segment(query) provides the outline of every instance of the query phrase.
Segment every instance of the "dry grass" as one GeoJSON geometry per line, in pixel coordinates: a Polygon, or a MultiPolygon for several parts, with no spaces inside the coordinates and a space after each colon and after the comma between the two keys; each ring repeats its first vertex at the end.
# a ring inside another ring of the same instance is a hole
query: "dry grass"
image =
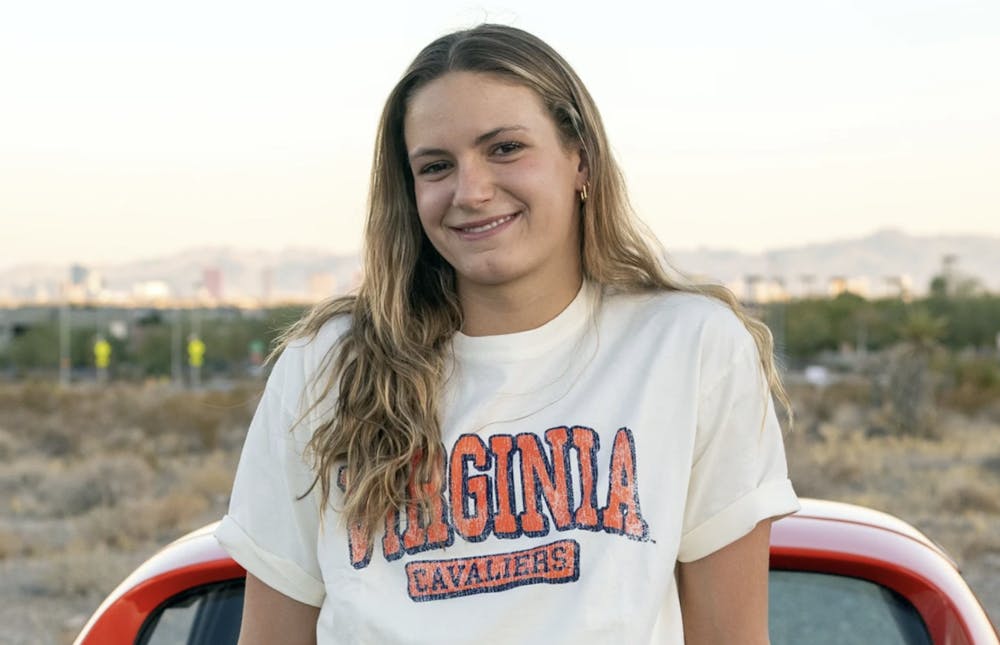
{"type": "Polygon", "coordinates": [[[85,386],[62,389],[42,382],[0,386],[0,580],[0,624],[18,626],[28,633],[8,632],[11,642],[68,642],[100,600],[138,564],[166,542],[221,516],[225,508],[239,450],[261,386],[254,382],[227,391],[181,392],[164,385],[113,385],[105,389],[85,386]]]}
{"type": "MultiPolygon", "coordinates": [[[[251,383],[223,392],[182,392],[160,384],[60,389],[45,383],[0,385],[0,594],[0,624],[21,626],[23,642],[65,643],[105,595],[141,561],[170,539],[220,517],[224,511],[244,434],[259,395],[260,383],[251,383]]],[[[900,516],[943,545],[957,559],[995,619],[1000,613],[1000,402],[978,401],[974,412],[941,412],[932,438],[898,436],[887,432],[881,410],[872,405],[873,388],[859,379],[820,391],[806,387],[792,388],[799,425],[786,438],[790,471],[799,494],[866,505],[900,516]]]]}
{"type": "Polygon", "coordinates": [[[946,409],[939,411],[937,425],[930,437],[892,435],[883,429],[881,411],[868,406],[866,396],[844,397],[821,416],[801,404],[824,396],[809,388],[797,388],[791,394],[802,411],[803,423],[786,437],[790,475],[800,495],[854,503],[885,511],[908,521],[938,543],[954,557],[996,623],[1000,616],[1000,418],[995,417],[996,404],[983,406],[971,415],[946,409]]]}
{"type": "Polygon", "coordinates": [[[29,555],[30,551],[29,547],[20,533],[8,529],[0,530],[0,560],[29,555]]]}

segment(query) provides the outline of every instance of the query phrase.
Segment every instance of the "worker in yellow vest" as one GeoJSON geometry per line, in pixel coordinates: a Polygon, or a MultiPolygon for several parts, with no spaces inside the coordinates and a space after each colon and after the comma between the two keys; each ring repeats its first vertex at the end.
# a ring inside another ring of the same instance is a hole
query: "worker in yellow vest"
{"type": "Polygon", "coordinates": [[[112,349],[110,344],[104,337],[99,335],[97,337],[93,347],[95,365],[97,372],[97,380],[102,383],[106,382],[108,377],[108,370],[112,349]]]}
{"type": "Polygon", "coordinates": [[[206,349],[204,343],[197,335],[193,334],[189,336],[187,348],[191,380],[191,387],[197,387],[200,385],[200,375],[206,349]]]}

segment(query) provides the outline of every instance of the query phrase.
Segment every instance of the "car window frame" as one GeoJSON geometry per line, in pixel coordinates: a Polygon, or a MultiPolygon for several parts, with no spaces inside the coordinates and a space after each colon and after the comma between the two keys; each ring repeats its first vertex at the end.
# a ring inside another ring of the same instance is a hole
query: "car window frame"
{"type": "MultiPolygon", "coordinates": [[[[165,611],[183,601],[195,596],[205,596],[238,588],[245,589],[245,576],[202,583],[185,589],[162,600],[149,612],[133,639],[133,645],[149,645],[155,629],[165,611]]],[[[190,643],[190,636],[206,629],[210,626],[209,620],[214,617],[206,616],[207,612],[218,613],[218,608],[207,605],[203,603],[196,611],[187,643],[190,643]]]]}

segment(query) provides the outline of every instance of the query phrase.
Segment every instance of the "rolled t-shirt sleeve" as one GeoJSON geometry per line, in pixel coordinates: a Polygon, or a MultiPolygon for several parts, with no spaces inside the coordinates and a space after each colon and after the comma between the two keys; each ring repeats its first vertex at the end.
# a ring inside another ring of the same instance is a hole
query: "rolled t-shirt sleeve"
{"type": "Polygon", "coordinates": [[[788,476],[782,437],[772,400],[761,370],[756,347],[748,333],[741,329],[728,353],[731,361],[702,391],[698,415],[698,423],[678,560],[688,562],[702,558],[746,535],[761,521],[795,512],[799,504],[788,476]]]}
{"type": "Polygon", "coordinates": [[[300,398],[306,384],[301,349],[290,345],[276,363],[250,426],[237,470],[228,512],[216,530],[215,536],[234,560],[267,585],[297,601],[317,607],[322,605],[325,590],[316,554],[319,525],[318,503],[312,470],[303,455],[309,437],[307,423],[297,423],[301,415],[300,398]]]}

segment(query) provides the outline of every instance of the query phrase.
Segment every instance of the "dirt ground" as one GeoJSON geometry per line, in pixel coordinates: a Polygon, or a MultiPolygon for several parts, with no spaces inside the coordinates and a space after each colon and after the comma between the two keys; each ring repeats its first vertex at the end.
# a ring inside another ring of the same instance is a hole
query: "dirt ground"
{"type": "MultiPolygon", "coordinates": [[[[161,384],[57,387],[43,383],[0,385],[0,626],[0,644],[45,645],[69,644],[100,601],[137,565],[163,545],[187,531],[218,519],[224,511],[244,432],[259,395],[260,383],[242,384],[222,390],[182,392],[161,384]]],[[[891,513],[910,522],[940,544],[958,561],[963,573],[996,622],[1000,617],[1000,405],[970,414],[942,411],[932,437],[921,438],[893,435],[879,429],[875,412],[854,396],[799,387],[792,392],[799,420],[786,439],[791,476],[800,495],[862,504],[891,513]]]]}

